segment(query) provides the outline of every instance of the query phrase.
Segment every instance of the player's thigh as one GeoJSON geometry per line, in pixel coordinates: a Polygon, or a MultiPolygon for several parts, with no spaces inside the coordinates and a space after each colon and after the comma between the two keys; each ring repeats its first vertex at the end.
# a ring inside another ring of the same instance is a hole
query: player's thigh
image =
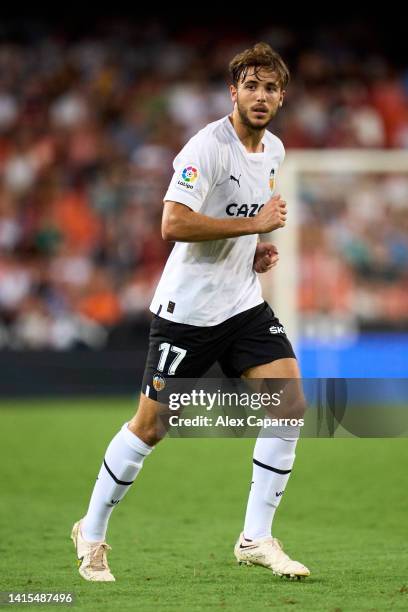
{"type": "Polygon", "coordinates": [[[143,393],[141,393],[138,409],[136,413],[129,423],[128,428],[148,445],[153,445],[160,441],[167,433],[169,425],[169,417],[171,413],[167,405],[158,402],[149,398],[143,393]]]}
{"type": "Polygon", "coordinates": [[[283,358],[249,368],[243,372],[242,377],[250,383],[251,388],[259,392],[266,392],[271,396],[277,393],[281,395],[281,401],[278,408],[274,407],[267,411],[281,418],[300,418],[304,415],[306,408],[306,402],[303,391],[301,379],[301,375],[297,360],[294,358],[283,358]]]}
{"type": "Polygon", "coordinates": [[[245,378],[272,378],[293,379],[297,379],[301,378],[301,375],[297,360],[294,358],[283,358],[281,359],[276,359],[270,362],[248,368],[241,374],[245,378]]]}

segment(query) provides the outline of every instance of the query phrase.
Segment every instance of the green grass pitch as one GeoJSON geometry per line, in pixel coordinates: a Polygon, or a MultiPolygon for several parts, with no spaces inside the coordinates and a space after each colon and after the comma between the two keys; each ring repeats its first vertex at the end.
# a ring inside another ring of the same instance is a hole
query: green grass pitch
{"type": "MultiPolygon", "coordinates": [[[[408,610],[408,583],[407,478],[408,448],[407,439],[306,439],[299,442],[294,472],[275,519],[274,534],[282,540],[288,553],[310,567],[313,576],[301,583],[282,580],[260,567],[238,567],[233,556],[233,545],[242,525],[250,477],[253,439],[165,439],[149,457],[133,489],[112,515],[108,540],[113,548],[108,559],[118,582],[109,584],[86,583],[77,572],[73,546],[69,538],[72,523],[84,513],[106,446],[121,424],[132,415],[135,400],[106,398],[102,400],[49,400],[20,402],[4,401],[0,404],[1,434],[1,490],[0,591],[73,591],[76,596],[75,610],[103,611],[107,610],[168,611],[224,610],[254,612],[264,610],[363,611],[408,610]]],[[[60,606],[35,606],[36,610],[64,609],[60,606]]]]}

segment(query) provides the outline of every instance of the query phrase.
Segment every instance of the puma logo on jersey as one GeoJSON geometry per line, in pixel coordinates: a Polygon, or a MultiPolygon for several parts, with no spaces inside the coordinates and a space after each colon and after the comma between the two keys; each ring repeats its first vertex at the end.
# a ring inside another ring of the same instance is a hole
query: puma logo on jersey
{"type": "Polygon", "coordinates": [[[269,332],[272,334],[285,334],[285,331],[283,326],[272,326],[269,328],[269,332]]]}
{"type": "Polygon", "coordinates": [[[264,204],[244,204],[240,205],[236,203],[230,203],[226,208],[226,212],[228,216],[233,216],[240,217],[238,216],[249,217],[253,217],[257,215],[260,211],[263,208],[264,204]]]}
{"type": "Polygon", "coordinates": [[[240,187],[240,181],[239,183],[241,176],[241,174],[240,174],[238,179],[236,178],[232,175],[230,175],[230,180],[234,181],[238,183],[238,187],[240,187]]]}

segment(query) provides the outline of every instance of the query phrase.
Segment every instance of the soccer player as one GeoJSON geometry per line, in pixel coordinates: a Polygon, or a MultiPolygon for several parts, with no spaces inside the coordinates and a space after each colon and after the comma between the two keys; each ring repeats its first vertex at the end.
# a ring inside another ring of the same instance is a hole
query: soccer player
{"type": "MultiPolygon", "coordinates": [[[[282,105],[289,76],[288,69],[280,56],[267,44],[259,43],[234,57],[230,64],[232,114],[208,125],[191,138],[174,160],[174,174],[164,200],[162,239],[175,242],[150,307],[154,315],[139,407],[134,417],[121,428],[108,447],[91,498],[86,515],[74,525],[71,536],[75,544],[81,577],[91,581],[113,581],[106,554],[110,548],[105,540],[110,515],[135,480],[146,458],[165,434],[165,428],[159,426],[163,405],[157,401],[158,393],[170,378],[200,378],[216,360],[227,376],[251,379],[296,379],[299,389],[297,410],[303,409],[299,370],[293,350],[279,321],[263,299],[257,273],[264,272],[276,264],[279,255],[272,244],[258,242],[258,236],[285,227],[287,211],[285,200],[274,194],[276,173],[284,158],[284,144],[265,128],[282,105]]],[[[301,577],[311,574],[306,567],[285,554],[279,541],[271,535],[272,521],[293,467],[297,437],[267,437],[259,435],[254,448],[252,482],[243,529],[233,550],[239,563],[262,565],[280,576],[301,577]]]]}

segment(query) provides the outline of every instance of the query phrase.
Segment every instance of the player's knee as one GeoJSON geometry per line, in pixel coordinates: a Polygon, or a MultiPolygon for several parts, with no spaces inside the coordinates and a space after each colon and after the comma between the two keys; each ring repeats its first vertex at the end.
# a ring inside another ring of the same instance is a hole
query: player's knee
{"type": "Polygon", "coordinates": [[[294,419],[298,420],[304,417],[307,407],[306,400],[302,392],[297,392],[285,397],[278,406],[272,405],[266,408],[267,415],[276,418],[294,419]]]}
{"type": "Polygon", "coordinates": [[[292,401],[289,406],[289,414],[290,418],[295,419],[300,419],[304,417],[307,407],[306,400],[303,393],[299,393],[292,401]]]}
{"type": "Polygon", "coordinates": [[[297,385],[294,389],[290,384],[287,388],[287,393],[283,395],[282,401],[280,407],[281,410],[285,417],[292,419],[300,419],[304,417],[307,407],[307,403],[303,391],[301,387],[297,385]]]}
{"type": "Polygon", "coordinates": [[[156,402],[148,398],[142,394],[137,412],[128,424],[129,429],[144,442],[150,446],[154,446],[165,437],[167,432],[166,421],[166,413],[165,408],[156,402]]]}

